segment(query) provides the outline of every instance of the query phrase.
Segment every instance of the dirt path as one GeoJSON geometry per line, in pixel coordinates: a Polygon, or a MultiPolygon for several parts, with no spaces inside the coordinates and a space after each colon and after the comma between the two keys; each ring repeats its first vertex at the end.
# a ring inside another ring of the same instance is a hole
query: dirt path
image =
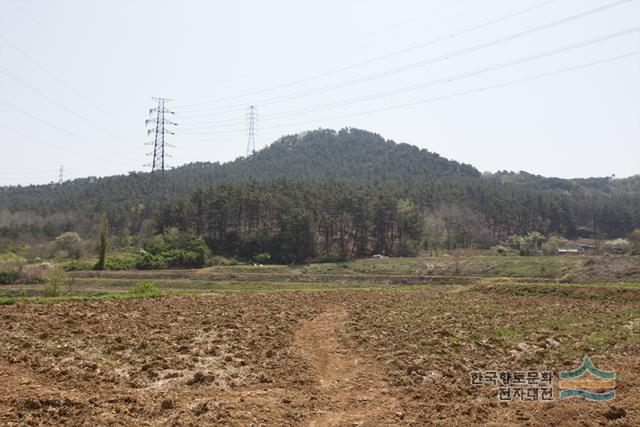
{"type": "Polygon", "coordinates": [[[378,425],[389,425],[401,423],[402,414],[399,412],[397,399],[390,395],[389,386],[375,363],[354,353],[340,344],[337,339],[337,331],[347,318],[347,311],[341,306],[331,306],[328,310],[302,326],[296,334],[296,345],[304,358],[312,366],[312,372],[318,383],[318,407],[322,408],[310,422],[309,426],[378,425]]]}

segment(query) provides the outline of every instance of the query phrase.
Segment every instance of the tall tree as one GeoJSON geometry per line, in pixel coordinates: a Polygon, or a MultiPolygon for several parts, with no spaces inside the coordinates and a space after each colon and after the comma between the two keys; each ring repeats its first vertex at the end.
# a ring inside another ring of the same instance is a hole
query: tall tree
{"type": "Polygon", "coordinates": [[[108,243],[108,219],[106,213],[104,213],[100,216],[99,233],[99,245],[98,249],[99,255],[99,259],[96,265],[96,270],[104,270],[105,266],[106,259],[106,255],[108,243]]]}

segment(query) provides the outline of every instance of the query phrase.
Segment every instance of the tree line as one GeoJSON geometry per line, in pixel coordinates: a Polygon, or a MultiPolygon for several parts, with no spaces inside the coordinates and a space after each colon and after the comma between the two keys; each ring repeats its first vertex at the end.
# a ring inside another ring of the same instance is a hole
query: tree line
{"type": "MultiPolygon", "coordinates": [[[[526,234],[533,231],[546,235],[553,234],[575,237],[582,233],[593,233],[582,220],[596,221],[599,214],[595,200],[578,200],[559,193],[548,194],[537,190],[515,191],[505,186],[500,193],[493,185],[472,184],[462,181],[441,186],[417,185],[410,191],[393,191],[388,188],[340,182],[309,183],[280,180],[268,183],[228,183],[195,191],[188,197],[176,198],[165,205],[154,219],[157,230],[163,230],[174,227],[201,236],[214,254],[247,259],[266,252],[276,262],[300,262],[311,258],[344,259],[376,254],[399,256],[411,256],[422,250],[434,251],[463,247],[487,248],[514,234],[526,234]],[[592,216],[586,215],[580,210],[589,206],[592,216]]],[[[620,234],[634,229],[638,223],[636,218],[618,225],[620,234]]]]}

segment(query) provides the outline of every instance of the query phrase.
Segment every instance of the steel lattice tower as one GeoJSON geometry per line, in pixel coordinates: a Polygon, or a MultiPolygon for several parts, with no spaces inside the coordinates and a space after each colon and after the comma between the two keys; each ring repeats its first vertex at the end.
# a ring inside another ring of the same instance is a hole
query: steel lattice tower
{"type": "Polygon", "coordinates": [[[248,107],[246,115],[247,125],[246,129],[248,138],[246,156],[248,157],[256,151],[255,139],[256,133],[256,127],[258,115],[257,108],[254,104],[248,107]]]}
{"type": "Polygon", "coordinates": [[[153,151],[146,154],[152,157],[152,162],[146,166],[151,166],[153,172],[160,170],[164,176],[166,165],[166,158],[171,157],[167,152],[166,147],[174,147],[167,142],[165,137],[167,134],[174,135],[175,133],[166,128],[169,126],[178,126],[175,122],[169,120],[165,117],[176,113],[167,109],[165,104],[170,100],[166,98],[162,98],[154,97],[153,99],[157,101],[157,107],[149,109],[149,113],[152,118],[145,120],[145,125],[153,126],[146,131],[148,135],[154,134],[154,140],[145,144],[149,145],[153,145],[153,151]]]}

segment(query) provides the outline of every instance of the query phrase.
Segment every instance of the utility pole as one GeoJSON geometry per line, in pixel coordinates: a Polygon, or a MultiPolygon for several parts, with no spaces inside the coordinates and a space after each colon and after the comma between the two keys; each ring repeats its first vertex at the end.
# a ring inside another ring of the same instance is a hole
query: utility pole
{"type": "Polygon", "coordinates": [[[255,141],[256,129],[256,124],[258,116],[257,109],[256,105],[252,105],[248,107],[246,115],[247,122],[247,126],[246,128],[248,137],[247,148],[246,156],[248,157],[256,151],[255,141]]]}
{"type": "Polygon", "coordinates": [[[62,185],[63,181],[64,181],[63,176],[64,172],[63,165],[61,165],[59,169],[59,174],[58,185],[62,185]]]}
{"type": "Polygon", "coordinates": [[[169,126],[178,126],[175,122],[169,120],[165,117],[176,113],[167,109],[165,104],[170,100],[166,98],[154,97],[153,99],[157,102],[157,106],[149,110],[149,114],[151,118],[145,120],[145,125],[150,127],[147,131],[148,135],[154,134],[154,141],[145,143],[148,145],[153,145],[153,151],[146,154],[152,157],[152,162],[146,166],[151,166],[152,173],[160,169],[163,177],[167,165],[165,161],[167,157],[171,157],[166,150],[167,146],[174,147],[166,141],[165,137],[167,134],[172,135],[176,133],[166,128],[169,126]]]}

